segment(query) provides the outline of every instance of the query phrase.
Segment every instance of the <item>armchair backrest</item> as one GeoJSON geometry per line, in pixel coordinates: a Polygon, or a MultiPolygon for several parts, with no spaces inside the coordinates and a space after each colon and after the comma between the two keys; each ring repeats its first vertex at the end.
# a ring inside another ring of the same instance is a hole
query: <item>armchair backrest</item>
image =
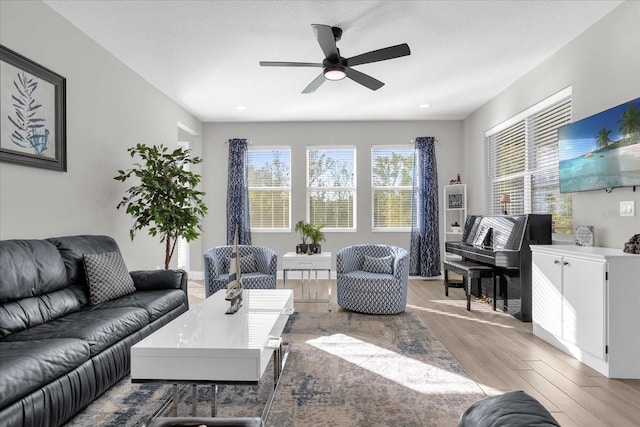
{"type": "Polygon", "coordinates": [[[379,244],[364,244],[360,245],[355,245],[346,247],[338,251],[336,255],[336,265],[338,274],[352,272],[350,271],[362,270],[365,258],[365,256],[376,258],[381,258],[391,256],[393,257],[393,275],[399,279],[404,276],[408,276],[408,260],[409,254],[407,250],[403,248],[389,245],[379,244]]]}
{"type": "MultiPolygon", "coordinates": [[[[248,263],[255,262],[255,271],[265,274],[275,275],[277,271],[277,255],[273,249],[265,247],[246,245],[238,245],[238,253],[241,260],[245,259],[248,263]],[[253,260],[248,260],[249,257],[253,257],[253,260]]],[[[216,276],[229,273],[229,267],[233,246],[228,245],[211,248],[204,253],[205,269],[209,266],[211,270],[216,276]]]]}

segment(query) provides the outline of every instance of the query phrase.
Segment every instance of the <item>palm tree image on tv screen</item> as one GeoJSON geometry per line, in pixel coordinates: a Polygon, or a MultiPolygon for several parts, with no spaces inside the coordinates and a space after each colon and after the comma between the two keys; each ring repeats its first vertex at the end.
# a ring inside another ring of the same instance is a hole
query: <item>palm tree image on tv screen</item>
{"type": "Polygon", "coordinates": [[[633,100],[584,119],[565,126],[559,129],[558,136],[560,185],[561,192],[573,192],[635,186],[640,184],[640,98],[633,100]]]}

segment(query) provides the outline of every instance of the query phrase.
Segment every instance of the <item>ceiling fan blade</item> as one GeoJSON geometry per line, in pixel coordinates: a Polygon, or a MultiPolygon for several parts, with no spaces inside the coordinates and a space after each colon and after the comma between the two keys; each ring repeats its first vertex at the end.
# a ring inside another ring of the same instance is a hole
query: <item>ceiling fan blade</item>
{"type": "Polygon", "coordinates": [[[399,57],[410,55],[410,50],[408,45],[405,43],[403,44],[397,45],[361,54],[347,59],[347,64],[349,67],[374,62],[382,61],[399,57]]]}
{"type": "Polygon", "coordinates": [[[312,93],[317,89],[325,82],[324,74],[322,73],[312,81],[302,92],[303,94],[307,94],[312,93]]]}
{"type": "Polygon", "coordinates": [[[278,67],[282,66],[289,67],[321,67],[324,65],[320,63],[291,62],[287,62],[267,61],[260,61],[260,65],[263,66],[274,66],[278,67]]]}
{"type": "Polygon", "coordinates": [[[346,76],[356,82],[370,89],[375,91],[384,86],[384,83],[368,75],[353,69],[346,67],[345,70],[346,76]]]}
{"type": "Polygon", "coordinates": [[[331,27],[326,25],[312,24],[314,30],[319,44],[325,55],[325,58],[337,61],[339,57],[339,53],[336,45],[336,41],[331,27]]]}

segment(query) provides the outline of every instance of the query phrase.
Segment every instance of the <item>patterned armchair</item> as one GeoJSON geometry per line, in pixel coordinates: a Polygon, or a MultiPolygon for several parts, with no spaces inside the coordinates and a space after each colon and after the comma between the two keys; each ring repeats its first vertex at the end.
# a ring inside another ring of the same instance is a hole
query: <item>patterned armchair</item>
{"type": "MultiPolygon", "coordinates": [[[[238,250],[240,258],[240,266],[243,284],[246,289],[276,289],[277,255],[272,249],[264,247],[239,245],[238,250]]],[[[226,289],[229,279],[229,265],[233,246],[222,246],[209,249],[203,254],[204,264],[205,297],[208,297],[221,289],[226,289]]]]}
{"type": "Polygon", "coordinates": [[[384,245],[375,245],[368,244],[350,246],[342,249],[336,253],[337,273],[337,304],[345,309],[358,312],[372,314],[395,314],[403,312],[406,306],[407,291],[409,270],[409,254],[407,250],[399,247],[384,245]]]}

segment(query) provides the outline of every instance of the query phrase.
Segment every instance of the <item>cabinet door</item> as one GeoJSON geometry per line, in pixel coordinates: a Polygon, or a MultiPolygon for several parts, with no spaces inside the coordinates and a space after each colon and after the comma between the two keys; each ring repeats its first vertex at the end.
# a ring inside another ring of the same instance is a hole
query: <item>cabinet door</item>
{"type": "Polygon", "coordinates": [[[536,324],[557,337],[561,337],[562,330],[561,326],[562,322],[561,312],[562,308],[562,291],[561,287],[562,281],[562,257],[550,255],[542,253],[533,253],[532,292],[532,321],[536,324]]]}
{"type": "Polygon", "coordinates": [[[589,261],[567,257],[563,258],[563,292],[564,296],[563,305],[563,339],[604,360],[605,334],[606,328],[605,309],[606,297],[605,290],[605,263],[589,261]]]}

